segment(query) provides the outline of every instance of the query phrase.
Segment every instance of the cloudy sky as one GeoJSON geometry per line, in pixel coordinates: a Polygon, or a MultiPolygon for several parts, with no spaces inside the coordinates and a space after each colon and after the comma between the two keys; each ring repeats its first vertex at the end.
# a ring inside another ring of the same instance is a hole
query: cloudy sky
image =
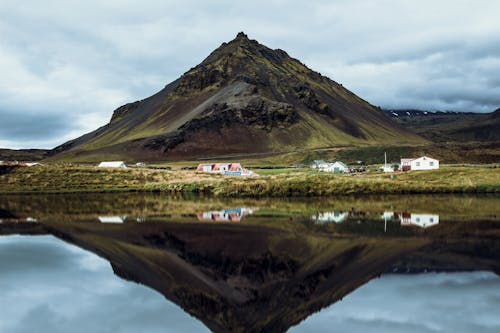
{"type": "Polygon", "coordinates": [[[310,67],[339,82],[375,105],[390,108],[422,108],[426,109],[488,112],[500,107],[500,2],[488,0],[410,1],[399,0],[313,1],[258,0],[250,1],[228,1],[92,0],[82,1],[60,0],[1,0],[0,5],[0,147],[17,148],[50,148],[105,124],[117,106],[149,96],[199,62],[223,42],[231,40],[240,30],[272,48],[281,48],[310,67]]]}

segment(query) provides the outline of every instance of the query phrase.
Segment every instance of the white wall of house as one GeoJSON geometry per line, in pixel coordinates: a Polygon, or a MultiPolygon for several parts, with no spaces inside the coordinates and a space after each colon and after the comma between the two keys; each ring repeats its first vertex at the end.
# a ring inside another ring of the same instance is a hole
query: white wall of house
{"type": "Polygon", "coordinates": [[[319,168],[320,171],[325,172],[335,172],[335,169],[338,169],[340,173],[346,172],[348,171],[347,167],[341,163],[337,162],[333,162],[335,163],[328,163],[319,168]]]}
{"type": "Polygon", "coordinates": [[[425,156],[415,159],[410,162],[411,168],[411,170],[426,170],[439,169],[439,160],[438,160],[425,156]]]}
{"type": "Polygon", "coordinates": [[[122,161],[109,161],[105,162],[101,162],[98,166],[98,167],[107,168],[126,168],[126,164],[122,161]]]}

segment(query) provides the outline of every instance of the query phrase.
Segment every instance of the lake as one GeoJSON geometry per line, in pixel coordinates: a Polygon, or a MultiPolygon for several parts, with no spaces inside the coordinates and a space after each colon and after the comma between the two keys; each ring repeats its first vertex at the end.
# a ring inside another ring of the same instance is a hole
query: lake
{"type": "Polygon", "coordinates": [[[500,328],[500,277],[500,197],[488,195],[382,196],[276,199],[231,199],[192,197],[175,197],[157,194],[75,194],[71,195],[14,195],[0,197],[0,309],[0,332],[187,332],[416,332],[498,332],[500,328]]]}

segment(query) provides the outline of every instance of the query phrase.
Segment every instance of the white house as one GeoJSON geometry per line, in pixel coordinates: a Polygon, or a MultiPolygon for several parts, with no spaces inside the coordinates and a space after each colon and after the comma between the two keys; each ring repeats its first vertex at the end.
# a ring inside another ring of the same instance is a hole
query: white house
{"type": "Polygon", "coordinates": [[[350,171],[349,170],[348,168],[344,163],[339,161],[337,161],[330,163],[326,163],[325,165],[321,165],[318,169],[321,173],[322,172],[345,173],[350,171]]]}
{"type": "Polygon", "coordinates": [[[423,157],[415,158],[401,158],[401,167],[402,171],[417,170],[428,170],[439,169],[439,160],[431,158],[427,156],[421,156],[423,157]]]}
{"type": "Polygon", "coordinates": [[[202,172],[215,173],[232,176],[259,176],[254,172],[242,167],[240,163],[216,163],[214,164],[199,164],[197,168],[197,172],[202,172]]]}
{"type": "Polygon", "coordinates": [[[108,161],[104,162],[101,162],[98,166],[98,167],[105,168],[127,168],[126,164],[122,161],[108,161]]]}

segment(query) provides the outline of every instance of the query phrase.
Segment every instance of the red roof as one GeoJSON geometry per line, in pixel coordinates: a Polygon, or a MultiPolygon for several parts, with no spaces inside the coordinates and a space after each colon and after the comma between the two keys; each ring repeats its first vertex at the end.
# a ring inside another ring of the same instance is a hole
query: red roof
{"type": "Polygon", "coordinates": [[[229,163],[216,163],[213,167],[213,171],[218,171],[220,170],[222,166],[228,166],[229,168],[229,163]]]}
{"type": "Polygon", "coordinates": [[[206,166],[210,166],[212,169],[213,165],[211,164],[199,164],[197,168],[197,171],[203,171],[203,167],[206,166]]]}
{"type": "Polygon", "coordinates": [[[240,163],[231,163],[229,166],[229,171],[240,171],[241,169],[242,168],[240,163]]]}

